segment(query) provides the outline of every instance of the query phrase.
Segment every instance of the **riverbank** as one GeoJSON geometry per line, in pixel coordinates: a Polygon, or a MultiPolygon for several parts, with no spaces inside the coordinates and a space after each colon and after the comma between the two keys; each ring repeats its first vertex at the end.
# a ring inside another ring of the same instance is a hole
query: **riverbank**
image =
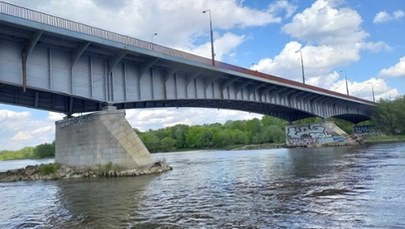
{"type": "Polygon", "coordinates": [[[37,165],[29,165],[24,168],[11,170],[4,172],[0,172],[0,182],[28,181],[41,180],[48,180],[71,179],[86,178],[109,177],[127,177],[145,175],[162,173],[173,169],[169,165],[163,162],[158,162],[146,167],[135,169],[124,169],[112,164],[108,164],[103,166],[98,166],[93,168],[70,167],[54,163],[37,165]]]}
{"type": "Polygon", "coordinates": [[[263,144],[254,144],[246,145],[239,147],[231,149],[232,150],[251,150],[268,149],[284,148],[288,148],[288,146],[284,143],[267,143],[263,144]]]}
{"type": "Polygon", "coordinates": [[[368,136],[364,138],[364,142],[367,143],[371,143],[388,142],[398,142],[405,141],[405,135],[377,135],[373,136],[368,136]]]}

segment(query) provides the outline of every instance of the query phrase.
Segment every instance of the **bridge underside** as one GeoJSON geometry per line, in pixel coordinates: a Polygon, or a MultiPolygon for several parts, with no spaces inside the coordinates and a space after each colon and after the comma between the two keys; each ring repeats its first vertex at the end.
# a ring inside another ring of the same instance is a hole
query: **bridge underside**
{"type": "MultiPolygon", "coordinates": [[[[0,102],[7,104],[62,113],[69,114],[99,111],[106,105],[112,105],[120,109],[166,108],[205,108],[224,109],[237,110],[268,115],[289,121],[293,121],[311,117],[318,117],[318,116],[302,111],[278,105],[238,100],[195,99],[171,100],[149,101],[141,101],[121,103],[110,104],[103,102],[82,98],[74,97],[67,95],[51,93],[43,91],[28,89],[24,93],[21,87],[2,84],[0,84],[0,102]]],[[[343,114],[335,117],[355,123],[358,123],[370,119],[367,116],[355,114],[343,114]]]]}

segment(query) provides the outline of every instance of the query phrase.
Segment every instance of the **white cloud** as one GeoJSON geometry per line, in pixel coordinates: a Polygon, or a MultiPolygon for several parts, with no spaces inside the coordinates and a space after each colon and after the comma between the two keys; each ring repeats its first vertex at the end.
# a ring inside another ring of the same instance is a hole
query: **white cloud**
{"type": "Polygon", "coordinates": [[[382,11],[378,12],[374,18],[373,22],[377,24],[380,23],[396,20],[398,20],[405,16],[405,15],[404,11],[400,10],[398,10],[392,13],[391,14],[385,11],[382,11]]]}
{"type": "Polygon", "coordinates": [[[393,15],[395,19],[398,19],[403,17],[404,15],[405,17],[405,14],[402,10],[398,10],[394,12],[393,15]]]}
{"type": "Polygon", "coordinates": [[[376,43],[371,42],[367,42],[361,43],[359,47],[363,50],[367,50],[373,52],[388,51],[392,51],[392,48],[387,44],[384,42],[380,41],[378,42],[374,42],[376,43]]]}
{"type": "Polygon", "coordinates": [[[385,11],[381,11],[379,12],[378,12],[374,18],[373,22],[376,23],[380,23],[386,21],[388,21],[390,17],[390,15],[385,11]]]}
{"type": "MultiPolygon", "coordinates": [[[[233,51],[242,43],[246,40],[245,36],[239,36],[232,33],[225,33],[223,36],[219,37],[214,40],[215,55],[215,59],[221,61],[226,56],[232,57],[234,55],[233,51]]],[[[209,58],[211,58],[211,43],[209,42],[196,47],[190,50],[184,49],[181,50],[193,53],[197,55],[203,56],[209,58]]]]}
{"type": "Polygon", "coordinates": [[[276,1],[269,5],[268,10],[266,10],[272,14],[276,14],[276,15],[281,11],[285,11],[285,17],[283,18],[287,18],[291,17],[296,10],[297,7],[296,6],[291,4],[286,0],[278,0],[280,1],[276,1]]]}
{"type": "Polygon", "coordinates": [[[313,85],[324,87],[326,86],[325,81],[335,79],[333,76],[331,79],[330,71],[337,67],[359,60],[359,54],[358,50],[341,47],[337,47],[325,45],[319,46],[303,46],[299,43],[293,41],[286,44],[282,51],[278,55],[273,58],[266,58],[261,60],[255,65],[251,67],[251,68],[259,71],[282,76],[286,78],[302,82],[301,70],[300,54],[295,52],[300,49],[301,49],[303,60],[305,76],[307,82],[313,85]]]}
{"type": "MultiPolygon", "coordinates": [[[[288,42],[281,52],[273,58],[264,58],[251,68],[259,71],[282,76],[294,80],[302,82],[300,56],[296,51],[300,49],[302,53],[304,66],[306,83],[325,88],[334,90],[336,84],[341,77],[333,70],[360,60],[361,51],[369,51],[374,52],[387,51],[391,49],[385,42],[369,42],[365,39],[370,35],[361,28],[362,19],[356,10],[348,8],[339,8],[340,1],[317,0],[310,7],[295,15],[290,23],[283,26],[282,30],[293,37],[302,41],[302,43],[295,41],[288,42]]],[[[356,91],[357,87],[352,89],[356,91]]]]}
{"type": "Polygon", "coordinates": [[[369,35],[364,31],[360,27],[362,20],[359,14],[354,10],[347,8],[334,8],[333,2],[324,0],[317,0],[311,7],[306,9],[301,13],[296,14],[293,18],[292,22],[287,24],[282,28],[284,32],[296,38],[308,41],[309,43],[333,45],[353,43],[356,43],[362,40],[369,35]]]}
{"type": "MultiPolygon", "coordinates": [[[[374,90],[374,95],[376,102],[380,99],[392,99],[396,98],[399,94],[397,89],[390,88],[387,84],[384,79],[378,79],[373,77],[365,81],[360,82],[348,80],[348,87],[350,95],[366,99],[372,101],[373,99],[373,92],[374,90]]],[[[335,82],[331,88],[331,90],[339,92],[346,95],[346,84],[344,79],[340,80],[335,82]]]]}
{"type": "MultiPolygon", "coordinates": [[[[34,146],[39,144],[53,142],[55,133],[54,130],[54,120],[50,119],[51,115],[48,118],[34,117],[32,111],[26,111],[20,112],[9,110],[8,106],[6,109],[0,108],[0,123],[2,127],[0,130],[0,142],[1,150],[6,149],[10,149],[14,150],[22,148],[26,146],[34,146]]],[[[46,113],[42,111],[36,111],[34,112],[46,113]]]]}
{"type": "Polygon", "coordinates": [[[311,85],[315,85],[319,87],[330,89],[333,85],[339,78],[339,74],[337,72],[333,72],[325,75],[320,75],[311,77],[308,81],[307,79],[307,83],[311,85]]]}
{"type": "Polygon", "coordinates": [[[398,63],[393,66],[389,67],[390,68],[385,68],[380,71],[380,75],[382,76],[391,77],[405,77],[405,56],[404,56],[402,57],[401,57],[398,63]]]}
{"type": "Polygon", "coordinates": [[[155,129],[173,126],[177,124],[196,125],[200,125],[214,123],[224,123],[229,120],[243,120],[262,117],[263,115],[239,111],[219,109],[197,108],[152,108],[154,109],[130,110],[126,110],[126,118],[134,128],[144,131],[151,129],[155,129]]]}
{"type": "Polygon", "coordinates": [[[49,120],[54,122],[60,120],[62,120],[65,116],[65,115],[60,113],[48,112],[48,118],[49,120]]]}

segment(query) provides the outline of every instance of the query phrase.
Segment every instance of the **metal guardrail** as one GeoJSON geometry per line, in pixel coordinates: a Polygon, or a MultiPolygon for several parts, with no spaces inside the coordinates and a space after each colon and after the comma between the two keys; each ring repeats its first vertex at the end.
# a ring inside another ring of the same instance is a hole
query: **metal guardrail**
{"type": "Polygon", "coordinates": [[[172,56],[186,59],[209,65],[212,63],[211,59],[188,53],[169,48],[164,46],[158,45],[138,39],[120,34],[95,27],[90,26],[44,13],[23,7],[0,1],[0,13],[17,17],[37,22],[55,27],[86,34],[109,40],[119,42],[128,45],[144,49],[156,51],[165,54],[172,56]]]}

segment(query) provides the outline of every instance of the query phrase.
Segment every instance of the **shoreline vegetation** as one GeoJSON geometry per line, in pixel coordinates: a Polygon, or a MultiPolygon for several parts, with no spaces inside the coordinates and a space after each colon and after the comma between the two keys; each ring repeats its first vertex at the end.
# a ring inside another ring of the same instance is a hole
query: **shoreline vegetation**
{"type": "Polygon", "coordinates": [[[46,143],[38,145],[34,147],[29,146],[23,148],[19,150],[4,150],[0,151],[0,161],[6,160],[10,160],[31,159],[37,159],[54,158],[55,154],[55,142],[51,142],[53,143],[46,143]]]}

